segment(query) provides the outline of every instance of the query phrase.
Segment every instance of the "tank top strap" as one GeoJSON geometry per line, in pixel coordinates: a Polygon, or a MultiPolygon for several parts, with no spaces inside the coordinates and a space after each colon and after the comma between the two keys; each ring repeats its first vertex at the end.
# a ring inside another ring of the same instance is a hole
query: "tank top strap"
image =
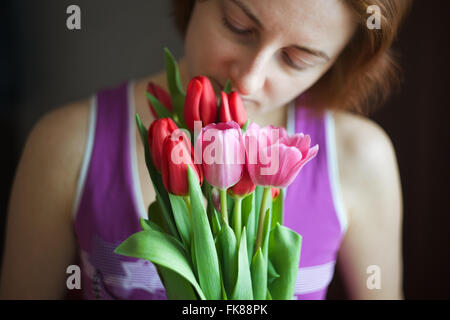
{"type": "Polygon", "coordinates": [[[102,240],[112,243],[123,241],[132,233],[139,231],[139,212],[134,187],[132,155],[130,154],[131,144],[135,141],[134,128],[131,123],[132,118],[130,102],[129,82],[125,81],[114,87],[101,90],[93,97],[91,115],[91,122],[94,120],[88,140],[91,140],[91,151],[87,150],[84,163],[85,177],[80,177],[79,188],[80,192],[78,205],[75,211],[74,220],[80,246],[84,250],[90,251],[93,241],[92,236],[99,236],[102,240]]]}

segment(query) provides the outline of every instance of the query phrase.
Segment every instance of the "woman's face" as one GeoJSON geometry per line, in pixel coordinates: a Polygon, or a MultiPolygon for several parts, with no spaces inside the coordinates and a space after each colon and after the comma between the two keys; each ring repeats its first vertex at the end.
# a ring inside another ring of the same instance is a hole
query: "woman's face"
{"type": "Polygon", "coordinates": [[[340,0],[210,0],[196,2],[188,27],[185,40],[185,54],[189,79],[198,75],[204,75],[210,78],[218,95],[219,86],[223,87],[229,78],[234,90],[238,91],[244,99],[244,104],[248,111],[265,112],[284,105],[313,85],[330,67],[351,38],[356,27],[351,10],[340,0]]]}

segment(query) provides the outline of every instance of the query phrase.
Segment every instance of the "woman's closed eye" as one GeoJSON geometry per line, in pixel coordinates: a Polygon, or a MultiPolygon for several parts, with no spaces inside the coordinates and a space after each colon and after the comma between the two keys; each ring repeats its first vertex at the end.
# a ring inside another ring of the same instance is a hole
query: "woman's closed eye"
{"type": "MultiPolygon", "coordinates": [[[[239,36],[245,36],[253,34],[253,30],[248,28],[235,26],[235,25],[228,20],[224,15],[222,19],[222,20],[225,27],[233,33],[238,35],[239,36]]],[[[310,67],[312,67],[312,65],[300,59],[301,60],[297,59],[296,58],[297,62],[292,59],[286,52],[283,52],[283,57],[286,63],[291,67],[299,71],[302,71],[310,67]]]]}
{"type": "Polygon", "coordinates": [[[238,27],[234,25],[224,16],[223,15],[222,21],[223,19],[223,24],[230,30],[235,33],[241,35],[247,35],[252,33],[254,32],[250,29],[246,29],[242,27],[238,27]]]}

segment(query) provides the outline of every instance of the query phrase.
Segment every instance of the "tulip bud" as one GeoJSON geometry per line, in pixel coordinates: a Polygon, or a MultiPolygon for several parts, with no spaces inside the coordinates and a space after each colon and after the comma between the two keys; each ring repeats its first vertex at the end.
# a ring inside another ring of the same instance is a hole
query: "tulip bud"
{"type": "Polygon", "coordinates": [[[244,126],[247,120],[247,116],[242,100],[237,92],[233,91],[227,95],[226,93],[222,91],[221,96],[222,100],[222,104],[220,110],[219,118],[221,123],[222,122],[235,121],[240,127],[244,126]]]}
{"type": "Polygon", "coordinates": [[[229,107],[228,95],[224,92],[222,90],[221,94],[222,102],[219,113],[219,118],[220,122],[227,122],[232,121],[232,119],[229,107]]]}
{"type": "Polygon", "coordinates": [[[165,138],[178,128],[171,118],[164,118],[153,121],[148,131],[148,137],[149,149],[155,168],[161,173],[161,165],[163,149],[163,145],[165,138]]]}
{"type": "Polygon", "coordinates": [[[278,188],[272,187],[274,188],[271,188],[272,199],[274,200],[278,197],[280,193],[280,189],[278,188]]]}
{"type": "MultiPolygon", "coordinates": [[[[152,82],[147,83],[147,92],[151,94],[157,98],[168,111],[172,113],[173,111],[173,106],[171,98],[169,94],[163,89],[159,86],[152,82]]],[[[158,118],[157,114],[151,102],[147,99],[149,107],[152,113],[155,118],[158,118]]]]}
{"type": "Polygon", "coordinates": [[[188,182],[188,173],[187,166],[190,166],[196,172],[200,185],[203,183],[203,174],[200,166],[194,164],[193,158],[194,152],[192,145],[186,134],[180,131],[179,138],[174,140],[172,136],[167,136],[163,144],[162,171],[162,177],[163,183],[167,191],[170,193],[181,196],[187,195],[189,191],[188,182]]]}
{"type": "Polygon", "coordinates": [[[217,104],[215,94],[210,81],[207,77],[199,76],[192,79],[188,84],[184,107],[184,118],[187,128],[192,131],[194,130],[194,121],[202,121],[202,126],[205,126],[216,121],[217,113],[217,104]]]}
{"type": "Polygon", "coordinates": [[[256,186],[252,181],[245,166],[244,167],[243,174],[239,182],[229,189],[228,189],[230,194],[239,196],[243,196],[247,195],[251,193],[255,190],[256,186]]]}
{"type": "Polygon", "coordinates": [[[228,96],[230,112],[231,114],[232,120],[239,124],[241,128],[244,126],[247,121],[247,117],[245,109],[242,100],[240,96],[237,92],[233,91],[228,96]]]}

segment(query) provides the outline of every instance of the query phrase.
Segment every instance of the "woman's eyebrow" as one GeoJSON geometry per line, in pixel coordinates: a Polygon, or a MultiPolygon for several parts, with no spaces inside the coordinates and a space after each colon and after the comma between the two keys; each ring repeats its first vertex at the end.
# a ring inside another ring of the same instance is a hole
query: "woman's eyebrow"
{"type": "MultiPolygon", "coordinates": [[[[250,9],[244,3],[239,0],[227,0],[238,6],[248,17],[250,19],[262,30],[266,30],[265,29],[262,23],[250,9]]],[[[330,58],[325,52],[318,50],[302,46],[296,45],[292,45],[293,48],[303,51],[323,59],[324,60],[329,62],[330,58]]]]}
{"type": "Polygon", "coordinates": [[[257,18],[245,4],[239,0],[228,0],[239,7],[240,7],[243,12],[254,22],[257,24],[260,29],[264,30],[264,27],[260,20],[257,18]]]}

